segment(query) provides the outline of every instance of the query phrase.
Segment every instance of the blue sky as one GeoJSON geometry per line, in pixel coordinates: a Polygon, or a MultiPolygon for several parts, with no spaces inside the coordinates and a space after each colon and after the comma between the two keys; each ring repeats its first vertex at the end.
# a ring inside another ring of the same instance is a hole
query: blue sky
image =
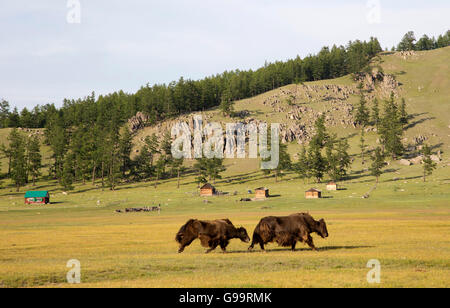
{"type": "Polygon", "coordinates": [[[64,98],[81,98],[94,91],[99,95],[121,90],[133,93],[146,83],[167,83],[180,77],[195,79],[233,69],[254,69],[263,65],[265,61],[283,60],[318,52],[322,46],[335,44],[344,45],[350,40],[378,37],[383,47],[391,47],[398,42],[407,31],[414,30],[417,38],[425,34],[437,36],[449,29],[450,1],[411,1],[363,0],[359,1],[241,0],[166,0],[162,1],[114,0],[79,0],[81,7],[81,24],[71,24],[67,22],[67,16],[71,9],[67,7],[68,0],[0,0],[0,98],[6,99],[14,106],[31,108],[38,104],[53,103],[60,106],[64,98]],[[373,7],[377,8],[380,3],[379,18],[373,19],[373,7]]]}

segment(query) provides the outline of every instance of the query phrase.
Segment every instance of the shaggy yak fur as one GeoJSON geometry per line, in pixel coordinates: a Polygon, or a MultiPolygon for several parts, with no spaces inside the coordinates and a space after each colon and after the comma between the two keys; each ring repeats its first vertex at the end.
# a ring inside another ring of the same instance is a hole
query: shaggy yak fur
{"type": "Polygon", "coordinates": [[[316,233],[323,238],[329,237],[325,221],[322,219],[319,221],[315,221],[308,213],[299,213],[284,217],[266,217],[262,219],[256,227],[254,231],[252,243],[248,250],[254,249],[254,245],[259,244],[262,250],[264,250],[264,245],[271,242],[277,242],[279,246],[286,247],[290,247],[294,251],[298,241],[308,244],[313,250],[316,250],[310,233],[316,233]]]}
{"type": "Polygon", "coordinates": [[[242,241],[248,243],[250,239],[245,228],[242,227],[236,228],[229,219],[216,220],[212,221],[203,221],[194,219],[190,219],[186,224],[182,226],[177,234],[175,239],[179,243],[180,247],[178,251],[179,253],[183,252],[185,247],[190,245],[195,239],[199,238],[203,247],[208,248],[207,253],[213,251],[219,244],[223,252],[226,252],[226,248],[228,245],[230,239],[238,238],[242,241]]]}

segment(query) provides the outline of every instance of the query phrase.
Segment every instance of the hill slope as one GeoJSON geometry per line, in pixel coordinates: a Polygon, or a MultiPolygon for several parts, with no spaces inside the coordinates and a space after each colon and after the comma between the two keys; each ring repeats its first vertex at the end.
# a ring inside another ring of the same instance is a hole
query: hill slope
{"type": "MultiPolygon", "coordinates": [[[[235,102],[235,111],[241,117],[233,118],[224,118],[218,108],[201,113],[204,121],[211,122],[256,122],[281,123],[283,141],[289,143],[290,153],[297,153],[301,144],[307,143],[313,132],[313,125],[318,116],[325,112],[328,129],[342,137],[349,137],[353,154],[358,152],[357,144],[359,131],[354,124],[353,111],[359,100],[358,82],[349,75],[338,79],[320,81],[282,87],[255,97],[235,102]]],[[[406,98],[407,110],[412,117],[405,133],[404,143],[411,148],[422,140],[434,146],[435,151],[446,152],[450,145],[450,104],[449,100],[450,94],[450,47],[430,51],[407,53],[383,53],[373,61],[374,66],[378,65],[382,67],[384,73],[381,81],[373,81],[368,75],[363,80],[365,88],[373,90],[367,95],[370,109],[374,97],[383,100],[388,98],[393,91],[397,99],[406,98]]],[[[158,135],[171,128],[176,121],[186,121],[192,127],[192,115],[187,115],[138,131],[135,139],[136,151],[141,146],[145,136],[154,133],[158,135]]],[[[376,145],[377,135],[373,128],[368,128],[368,137],[371,148],[376,145]]],[[[253,163],[249,165],[257,169],[258,163],[253,163]]]]}
{"type": "MultiPolygon", "coordinates": [[[[313,133],[313,125],[318,116],[325,112],[328,129],[341,137],[349,137],[352,154],[358,153],[359,129],[354,127],[353,111],[359,100],[358,84],[350,75],[336,79],[288,85],[251,98],[235,102],[235,112],[240,116],[233,118],[225,118],[217,108],[200,113],[206,122],[221,122],[222,124],[230,122],[256,122],[281,123],[283,140],[289,144],[289,151],[295,156],[302,144],[306,144],[313,133]]],[[[450,94],[450,47],[428,51],[405,53],[384,53],[375,59],[373,64],[381,66],[384,72],[383,80],[375,83],[369,78],[364,79],[365,88],[374,90],[366,95],[369,101],[376,97],[382,100],[388,98],[392,90],[398,98],[406,98],[407,109],[412,118],[405,135],[405,146],[414,146],[416,142],[424,140],[434,146],[435,151],[447,152],[450,145],[450,104],[449,100],[450,94]]],[[[186,121],[192,126],[193,113],[160,123],[152,127],[147,127],[136,132],[133,155],[137,153],[142,145],[145,136],[155,133],[159,136],[179,121],[186,121]]],[[[243,163],[249,171],[258,170],[259,163],[255,160],[239,160],[229,165],[231,173],[240,171],[243,163]]],[[[377,134],[370,127],[366,136],[370,148],[376,146],[377,134]]],[[[10,129],[0,129],[0,143],[5,143],[10,129]]],[[[44,148],[44,165],[49,162],[48,148],[44,148]]],[[[6,159],[1,159],[2,171],[5,172],[7,165],[6,159]]],[[[447,157],[443,155],[444,160],[443,165],[447,165],[447,157]]]]}

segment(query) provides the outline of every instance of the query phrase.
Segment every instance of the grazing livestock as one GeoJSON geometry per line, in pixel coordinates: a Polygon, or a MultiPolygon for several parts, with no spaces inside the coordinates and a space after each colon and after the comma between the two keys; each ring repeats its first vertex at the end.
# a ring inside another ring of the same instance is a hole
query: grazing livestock
{"type": "Polygon", "coordinates": [[[299,213],[284,217],[266,217],[262,219],[256,227],[253,236],[252,244],[249,248],[249,250],[253,249],[255,244],[259,244],[262,250],[264,250],[264,245],[271,242],[276,242],[283,247],[290,247],[294,251],[298,241],[308,244],[313,250],[316,250],[312,238],[310,234],[314,232],[323,238],[329,237],[325,221],[322,219],[319,221],[315,221],[308,213],[299,213]]]}
{"type": "Polygon", "coordinates": [[[176,236],[176,241],[180,244],[179,253],[183,252],[185,247],[190,245],[195,239],[199,238],[203,247],[208,248],[207,253],[211,252],[220,245],[223,252],[226,252],[226,248],[228,245],[230,239],[239,238],[242,242],[249,243],[250,239],[245,228],[242,227],[236,228],[229,219],[209,221],[203,221],[194,219],[190,219],[186,224],[182,226],[176,236]]]}

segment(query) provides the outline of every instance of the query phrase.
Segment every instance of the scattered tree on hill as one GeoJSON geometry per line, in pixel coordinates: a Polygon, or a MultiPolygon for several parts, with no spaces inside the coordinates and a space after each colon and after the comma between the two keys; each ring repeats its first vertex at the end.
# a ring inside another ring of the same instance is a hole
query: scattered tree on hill
{"type": "Polygon", "coordinates": [[[358,125],[365,127],[369,124],[369,120],[370,116],[369,111],[366,105],[366,101],[363,95],[361,95],[360,100],[356,113],[355,119],[358,125]]]}
{"type": "Polygon", "coordinates": [[[365,134],[364,129],[361,129],[361,135],[359,147],[360,147],[361,153],[362,164],[364,165],[365,163],[365,154],[367,146],[366,145],[364,135],[365,137],[365,134]]]}
{"type": "Polygon", "coordinates": [[[40,142],[39,137],[35,136],[31,136],[33,137],[30,137],[27,143],[27,147],[28,169],[28,173],[32,178],[32,182],[34,187],[36,182],[37,177],[41,176],[40,170],[42,166],[42,156],[40,152],[40,142]]]}
{"type": "Polygon", "coordinates": [[[309,169],[308,158],[307,154],[306,147],[302,147],[302,149],[298,156],[298,160],[293,166],[294,171],[298,174],[299,178],[304,180],[309,178],[309,169]]]}
{"type": "Polygon", "coordinates": [[[406,109],[406,100],[403,98],[402,98],[400,106],[399,114],[400,118],[400,123],[403,125],[407,125],[408,123],[409,116],[406,109]]]}
{"type": "Polygon", "coordinates": [[[11,173],[11,167],[12,155],[12,151],[10,147],[11,146],[6,146],[3,144],[1,144],[0,147],[0,151],[8,161],[8,166],[7,177],[10,177],[11,173]]]}
{"type": "Polygon", "coordinates": [[[406,33],[399,44],[397,48],[398,51],[410,51],[415,49],[415,47],[414,43],[416,40],[415,36],[413,31],[410,31],[406,33]]]}
{"type": "Polygon", "coordinates": [[[381,138],[381,142],[384,147],[385,153],[389,154],[394,159],[399,156],[403,154],[404,148],[402,143],[403,129],[403,124],[401,123],[401,119],[398,108],[395,102],[393,92],[391,98],[385,102],[385,108],[383,117],[381,120],[380,126],[378,131],[381,138]]]}
{"type": "Polygon", "coordinates": [[[431,149],[428,145],[424,145],[423,150],[422,148],[422,153],[424,157],[423,160],[423,181],[426,182],[426,176],[430,176],[433,172],[436,169],[437,165],[431,158],[431,149]]]}
{"type": "Polygon", "coordinates": [[[8,138],[10,144],[9,146],[11,150],[11,178],[18,192],[20,189],[20,187],[24,186],[27,182],[27,169],[26,146],[26,142],[24,138],[17,130],[18,129],[13,129],[9,135],[8,138]]]}
{"type": "Polygon", "coordinates": [[[326,146],[326,154],[327,172],[332,180],[337,181],[344,179],[346,177],[348,168],[350,167],[351,163],[350,157],[348,153],[349,146],[347,139],[342,139],[337,142],[335,137],[330,139],[326,146]]]}
{"type": "Polygon", "coordinates": [[[325,122],[325,115],[322,115],[316,120],[315,125],[315,134],[312,138],[310,144],[311,145],[316,147],[321,150],[322,150],[328,141],[330,137],[326,129],[325,122]]]}
{"type": "Polygon", "coordinates": [[[385,164],[383,150],[379,147],[378,146],[375,150],[374,154],[372,156],[372,163],[369,169],[370,171],[372,176],[376,177],[376,182],[378,185],[379,181],[379,177],[383,174],[382,170],[385,164]]]}
{"type": "Polygon", "coordinates": [[[133,166],[132,161],[130,157],[133,145],[132,142],[132,136],[127,126],[123,131],[119,143],[119,150],[121,163],[121,167],[122,177],[125,177],[127,172],[131,170],[133,166]]]}
{"type": "Polygon", "coordinates": [[[276,169],[274,169],[275,179],[276,182],[278,182],[278,178],[285,176],[284,172],[287,171],[291,170],[292,164],[291,158],[288,152],[288,148],[286,144],[283,144],[280,140],[279,147],[279,163],[276,169]]]}
{"type": "Polygon", "coordinates": [[[175,172],[176,173],[177,179],[177,188],[180,188],[180,179],[183,174],[186,170],[186,169],[183,165],[183,159],[173,159],[171,164],[172,176],[175,172]]]}
{"type": "Polygon", "coordinates": [[[371,121],[374,126],[378,128],[378,127],[380,120],[379,104],[378,99],[375,98],[373,102],[371,118],[371,121]]]}
{"type": "Polygon", "coordinates": [[[222,95],[221,98],[220,109],[222,112],[224,116],[229,116],[233,113],[234,109],[234,103],[232,100],[230,92],[227,90],[225,90],[222,95]]]}
{"type": "Polygon", "coordinates": [[[327,163],[325,159],[322,155],[320,146],[316,143],[310,143],[310,146],[308,152],[309,174],[314,178],[315,178],[318,183],[320,183],[324,176],[327,170],[327,163]]]}
{"type": "Polygon", "coordinates": [[[5,101],[6,100],[1,100],[0,103],[0,128],[3,128],[8,127],[9,123],[8,121],[10,114],[10,107],[9,102],[5,101]]]}
{"type": "Polygon", "coordinates": [[[221,173],[227,170],[223,164],[224,160],[223,159],[215,158],[210,159],[206,158],[199,158],[194,165],[194,170],[198,173],[197,182],[199,184],[208,182],[208,179],[214,183],[215,183],[216,179],[221,179],[221,173]]]}
{"type": "Polygon", "coordinates": [[[62,187],[65,191],[70,191],[74,189],[73,185],[74,175],[73,164],[74,166],[74,156],[72,153],[68,153],[64,159],[62,172],[61,176],[60,183],[62,187]]]}

